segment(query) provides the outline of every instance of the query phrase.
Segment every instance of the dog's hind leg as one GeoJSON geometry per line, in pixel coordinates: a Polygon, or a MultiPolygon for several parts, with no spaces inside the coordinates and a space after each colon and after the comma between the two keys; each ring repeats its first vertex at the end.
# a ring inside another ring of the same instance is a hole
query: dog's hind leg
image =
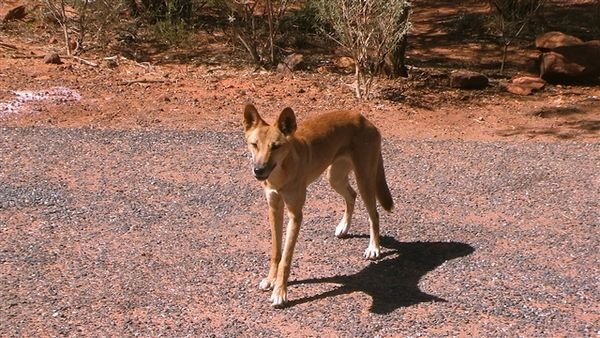
{"type": "Polygon", "coordinates": [[[378,259],[380,255],[380,240],[379,215],[377,210],[376,189],[376,173],[378,162],[378,157],[379,151],[378,147],[372,147],[363,149],[355,154],[354,161],[354,170],[359,191],[369,215],[370,235],[369,245],[364,253],[364,257],[371,260],[378,259]]]}
{"type": "Polygon", "coordinates": [[[353,188],[349,184],[348,176],[352,168],[352,163],[349,157],[340,157],[328,168],[327,175],[331,187],[343,197],[345,201],[345,212],[340,222],[337,226],[335,232],[336,237],[340,238],[345,236],[348,233],[351,223],[357,194],[353,188]]]}
{"type": "Polygon", "coordinates": [[[364,202],[369,215],[370,235],[369,245],[368,246],[364,253],[364,257],[368,259],[375,259],[379,258],[380,254],[380,239],[379,216],[376,205],[376,197],[374,189],[370,189],[374,187],[366,187],[364,183],[358,183],[362,198],[364,202]]]}

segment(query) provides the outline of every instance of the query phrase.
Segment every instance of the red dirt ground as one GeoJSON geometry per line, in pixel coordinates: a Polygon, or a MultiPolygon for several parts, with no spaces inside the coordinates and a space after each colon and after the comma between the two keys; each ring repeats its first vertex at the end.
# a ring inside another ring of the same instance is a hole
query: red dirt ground
{"type": "MultiPolygon", "coordinates": [[[[0,101],[14,100],[13,90],[47,90],[54,87],[67,87],[79,93],[81,100],[25,104],[19,111],[0,115],[6,125],[39,125],[69,127],[200,129],[235,130],[240,126],[240,108],[245,102],[252,101],[265,112],[276,113],[286,106],[292,106],[301,117],[321,111],[341,108],[361,111],[380,126],[384,134],[413,138],[459,139],[552,140],[569,139],[596,140],[600,131],[600,91],[598,87],[574,86],[548,86],[542,92],[524,97],[505,92],[501,85],[504,79],[494,80],[488,89],[475,91],[456,90],[448,87],[447,75],[453,67],[497,73],[490,65],[498,65],[501,49],[488,43],[463,41],[447,32],[448,27],[441,24],[466,11],[488,11],[487,7],[466,1],[462,6],[449,6],[443,2],[421,6],[416,2],[407,63],[411,65],[410,78],[393,81],[380,80],[375,91],[375,99],[365,102],[357,102],[352,95],[353,76],[332,73],[325,68],[285,75],[209,61],[210,57],[223,59],[227,46],[213,45],[212,53],[186,63],[166,63],[170,52],[154,55],[150,62],[142,64],[120,57],[116,68],[107,67],[102,58],[113,55],[81,55],[100,66],[93,67],[71,58],[63,58],[64,65],[45,65],[41,58],[50,51],[61,51],[61,45],[47,43],[52,37],[60,38],[59,30],[37,28],[35,37],[22,32],[16,35],[0,30],[0,41],[18,48],[0,47],[2,62],[0,66],[0,101]]],[[[537,53],[530,42],[516,44],[509,53],[508,74],[525,74],[537,53]]],[[[12,0],[0,10],[0,15],[18,1],[12,0]]]]}

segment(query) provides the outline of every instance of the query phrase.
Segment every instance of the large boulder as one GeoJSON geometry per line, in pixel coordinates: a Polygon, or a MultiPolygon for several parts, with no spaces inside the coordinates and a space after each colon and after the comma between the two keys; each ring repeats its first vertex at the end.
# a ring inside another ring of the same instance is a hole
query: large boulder
{"type": "Polygon", "coordinates": [[[595,40],[584,42],[578,38],[557,32],[550,32],[536,38],[536,47],[542,51],[540,58],[540,77],[549,82],[554,83],[577,83],[597,81],[600,74],[600,40],[595,40]]]}
{"type": "Polygon", "coordinates": [[[537,36],[535,40],[535,44],[536,48],[542,51],[549,51],[554,49],[558,47],[562,47],[566,46],[577,45],[583,43],[583,41],[576,37],[562,33],[563,32],[552,31],[554,32],[548,32],[544,34],[537,36]]]}

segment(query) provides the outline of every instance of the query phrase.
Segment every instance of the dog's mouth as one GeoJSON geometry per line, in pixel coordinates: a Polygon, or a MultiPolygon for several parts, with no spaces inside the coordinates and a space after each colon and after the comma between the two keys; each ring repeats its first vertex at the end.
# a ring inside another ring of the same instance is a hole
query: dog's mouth
{"type": "Polygon", "coordinates": [[[273,165],[261,167],[254,167],[253,172],[254,175],[256,179],[260,181],[264,181],[267,180],[270,174],[276,166],[276,164],[273,164],[273,165]]]}

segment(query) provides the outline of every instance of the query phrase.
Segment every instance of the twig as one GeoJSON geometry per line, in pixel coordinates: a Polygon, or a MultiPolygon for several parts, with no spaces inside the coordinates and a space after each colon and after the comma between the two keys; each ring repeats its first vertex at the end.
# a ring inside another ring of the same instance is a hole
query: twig
{"type": "MultiPolygon", "coordinates": [[[[92,67],[96,67],[100,66],[98,64],[91,61],[86,60],[80,57],[74,56],[73,55],[69,56],[68,55],[66,56],[62,56],[62,58],[71,58],[76,60],[82,63],[92,67]]],[[[10,57],[12,58],[19,59],[31,59],[29,58],[38,59],[46,57],[43,55],[14,55],[10,57]]]]}
{"type": "Polygon", "coordinates": [[[135,65],[142,68],[147,69],[152,69],[152,65],[148,62],[138,63],[140,62],[135,62],[135,65]]]}
{"type": "Polygon", "coordinates": [[[16,59],[42,59],[46,56],[42,55],[12,55],[11,58],[16,59]]]}
{"type": "Polygon", "coordinates": [[[118,84],[123,85],[129,85],[139,83],[162,83],[169,82],[166,80],[160,80],[142,79],[138,79],[134,80],[124,81],[118,84]]]}
{"type": "Polygon", "coordinates": [[[4,47],[10,49],[17,50],[18,48],[16,46],[0,42],[0,47],[4,47]]]}
{"type": "Polygon", "coordinates": [[[84,59],[76,56],[69,56],[72,58],[86,65],[93,67],[98,67],[98,64],[84,59]]]}

